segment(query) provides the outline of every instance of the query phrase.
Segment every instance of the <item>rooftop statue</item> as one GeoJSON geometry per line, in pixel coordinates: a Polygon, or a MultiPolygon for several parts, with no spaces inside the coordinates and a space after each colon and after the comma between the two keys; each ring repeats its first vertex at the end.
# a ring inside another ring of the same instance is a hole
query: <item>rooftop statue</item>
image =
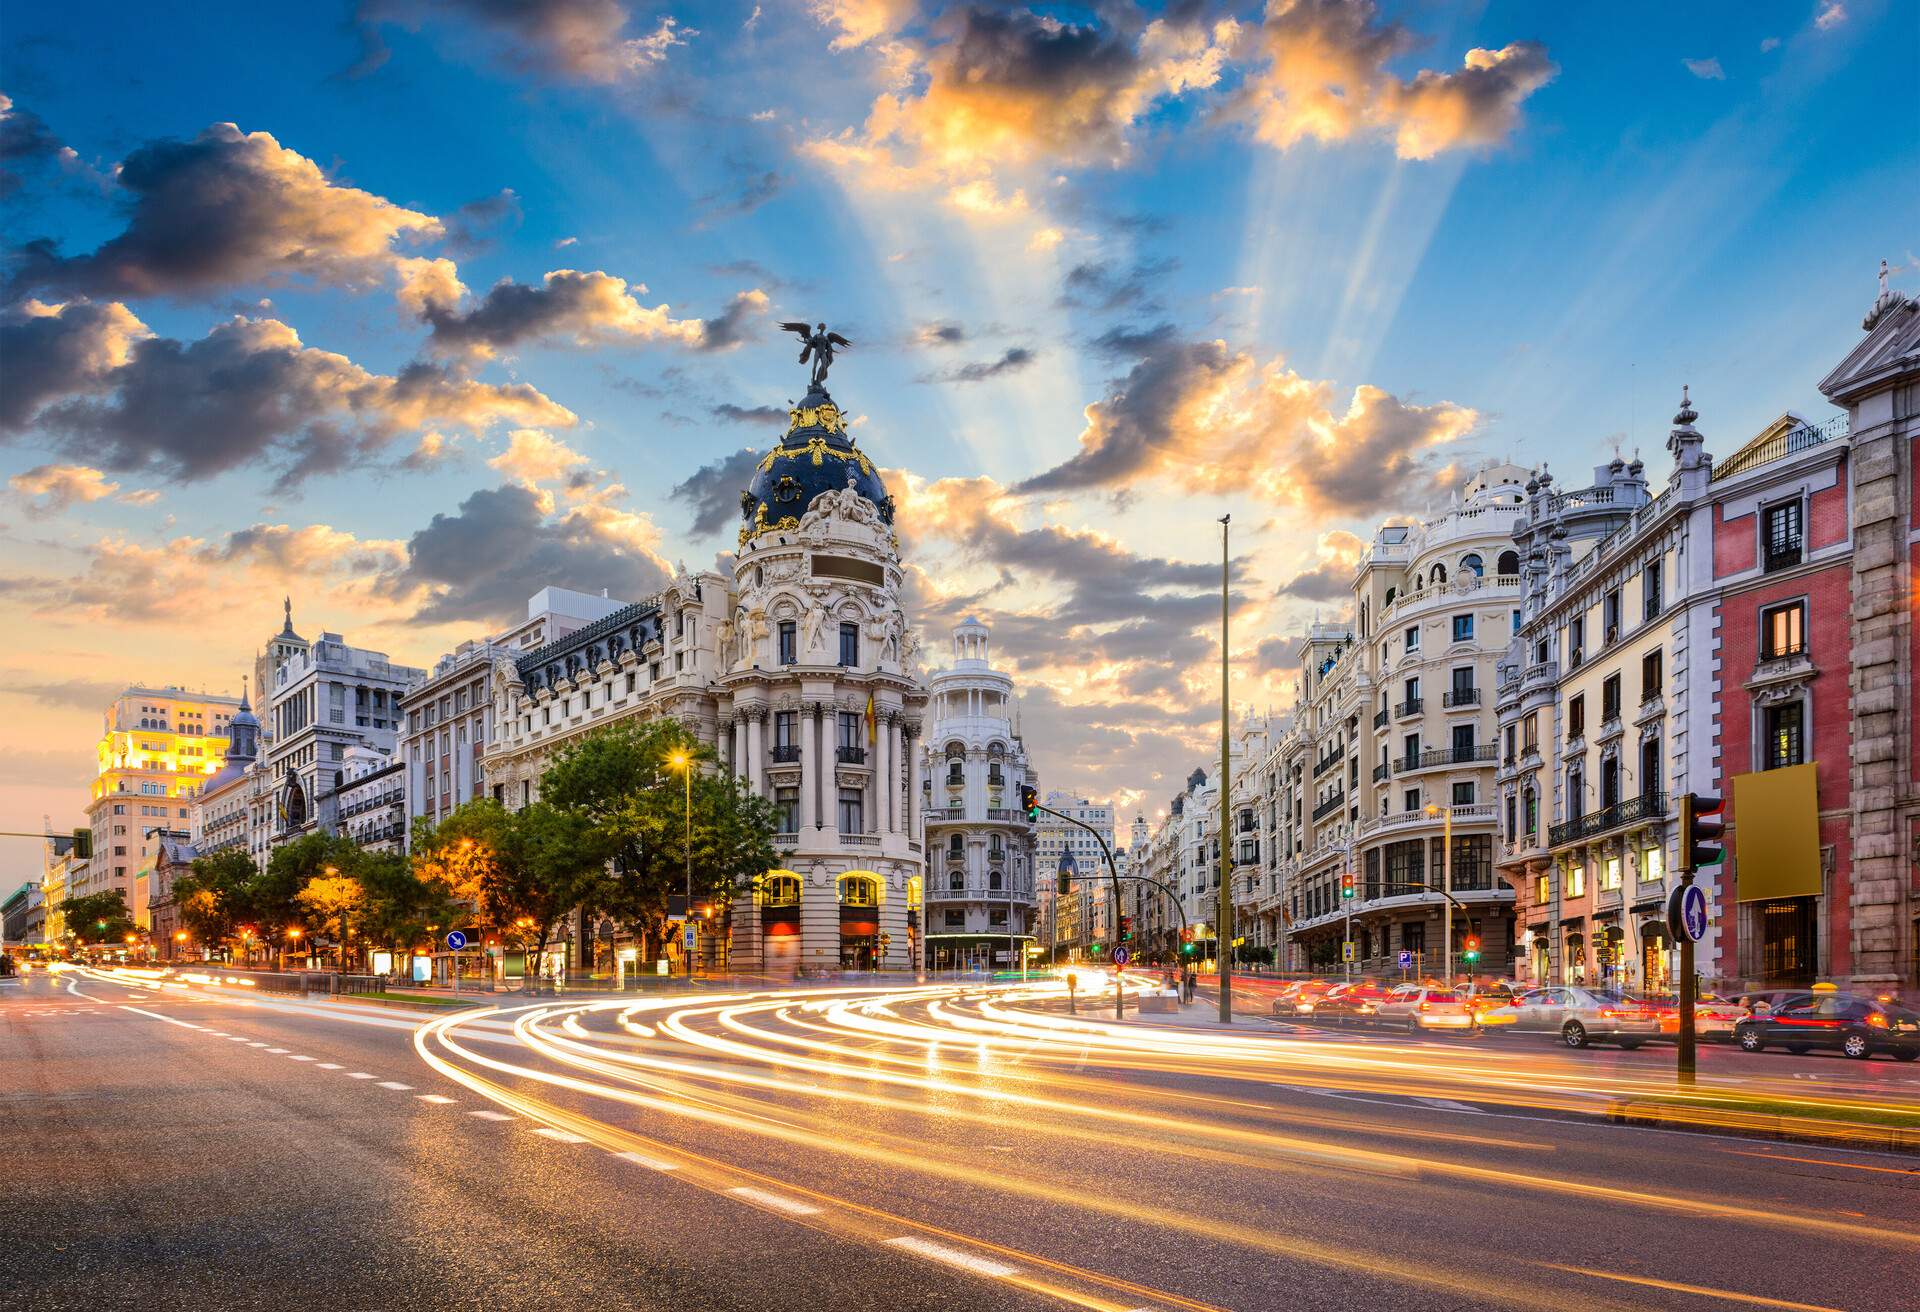
{"type": "Polygon", "coordinates": [[[798,362],[805,365],[811,356],[813,363],[810,384],[812,388],[824,390],[824,383],[833,361],[836,347],[850,348],[852,343],[837,333],[829,332],[823,321],[810,330],[805,322],[785,322],[780,325],[782,330],[794,332],[804,344],[798,362]]]}

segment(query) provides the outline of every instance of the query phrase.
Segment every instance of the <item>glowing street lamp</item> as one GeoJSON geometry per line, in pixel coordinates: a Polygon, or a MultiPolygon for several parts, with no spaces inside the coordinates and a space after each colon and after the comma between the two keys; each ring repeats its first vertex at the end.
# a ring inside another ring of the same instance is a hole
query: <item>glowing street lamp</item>
{"type": "MultiPolygon", "coordinates": [[[[691,928],[692,922],[691,881],[691,779],[692,757],[687,750],[676,750],[667,757],[669,766],[683,773],[685,792],[685,822],[684,843],[686,924],[691,928]]],[[[689,943],[687,954],[687,977],[691,984],[694,970],[694,951],[689,943]]]]}

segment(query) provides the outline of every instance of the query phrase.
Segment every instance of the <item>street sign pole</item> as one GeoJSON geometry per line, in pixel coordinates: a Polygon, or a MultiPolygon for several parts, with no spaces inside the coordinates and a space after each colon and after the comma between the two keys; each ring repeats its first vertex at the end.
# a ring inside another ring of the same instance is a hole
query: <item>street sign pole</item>
{"type": "Polygon", "coordinates": [[[1220,811],[1217,833],[1220,850],[1220,870],[1217,913],[1216,948],[1219,995],[1218,1020],[1225,1026],[1232,1020],[1231,985],[1232,946],[1235,918],[1233,914],[1229,817],[1232,785],[1229,736],[1230,728],[1230,650],[1229,637],[1230,601],[1230,514],[1219,519],[1222,530],[1221,725],[1221,768],[1218,784],[1220,811]]]}

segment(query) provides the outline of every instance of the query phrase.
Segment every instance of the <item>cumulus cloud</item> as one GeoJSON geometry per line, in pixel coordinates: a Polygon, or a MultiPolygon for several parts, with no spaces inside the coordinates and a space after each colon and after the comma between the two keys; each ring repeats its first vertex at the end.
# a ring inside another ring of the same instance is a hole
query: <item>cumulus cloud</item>
{"type": "Polygon", "coordinates": [[[565,480],[588,464],[587,458],[541,429],[516,429],[509,434],[509,447],[485,463],[523,486],[565,480]]]}
{"type": "MultiPolygon", "coordinates": [[[[742,448],[718,461],[703,466],[673,488],[671,495],[691,508],[693,512],[691,532],[702,537],[720,533],[740,516],[739,498],[755,472],[761,454],[753,448],[742,448]]],[[[780,420],[786,419],[785,411],[777,411],[780,420]]]]}
{"type": "Polygon", "coordinates": [[[416,622],[480,621],[496,623],[524,614],[525,600],[546,585],[557,584],[592,594],[604,588],[614,597],[640,601],[661,589],[670,570],[656,549],[658,536],[648,518],[595,502],[553,514],[535,490],[511,485],[472,492],[454,514],[437,514],[405,543],[405,559],[381,578],[386,594],[410,601],[416,622]]]}
{"type": "Polygon", "coordinates": [[[430,325],[429,349],[442,356],[487,359],[520,346],[544,342],[568,342],[585,347],[621,342],[664,342],[702,351],[724,350],[738,343],[748,322],[767,311],[766,293],[754,288],[737,294],[722,314],[711,320],[673,317],[665,302],[648,308],[636,298],[648,289],[601,271],[557,270],[547,273],[539,287],[503,278],[476,301],[469,298],[452,261],[417,259],[404,263],[398,297],[402,308],[430,325]]]}
{"type": "Polygon", "coordinates": [[[1814,27],[1823,32],[1831,30],[1846,22],[1848,13],[1841,0],[1820,0],[1814,20],[1814,27]]]}
{"type": "Polygon", "coordinates": [[[916,14],[916,0],[812,0],[810,7],[817,21],[838,28],[840,33],[829,43],[833,50],[851,49],[899,31],[916,14]]]}
{"type": "Polygon", "coordinates": [[[1478,418],[1473,410],[1453,404],[1413,405],[1368,384],[1355,388],[1344,410],[1336,410],[1332,385],[1301,377],[1277,357],[1264,362],[1219,340],[1188,340],[1170,336],[1146,353],[1100,400],[1089,405],[1075,456],[1019,485],[1020,493],[1051,493],[1123,488],[1147,480],[1194,493],[1248,493],[1315,514],[1367,514],[1388,508],[1448,476],[1434,459],[1469,431],[1478,418]]]}
{"type": "Polygon", "coordinates": [[[342,355],[303,345],[294,329],[276,319],[234,317],[192,343],[150,335],[121,307],[78,304],[11,317],[0,325],[0,351],[9,361],[6,390],[0,404],[0,434],[37,430],[77,460],[115,472],[150,471],[182,482],[269,460],[281,466],[280,485],[354,464],[378,451],[399,434],[439,426],[479,432],[500,424],[528,427],[571,427],[578,418],[527,384],[495,385],[460,377],[432,365],[413,364],[392,375],[373,374],[342,355]]]}
{"type": "Polygon", "coordinates": [[[1255,41],[1258,61],[1232,98],[1230,113],[1250,123],[1258,140],[1283,150],[1309,139],[1331,144],[1363,136],[1390,137],[1400,158],[1425,159],[1451,149],[1499,145],[1517,128],[1522,103],[1559,72],[1540,43],[1520,40],[1497,49],[1470,48],[1459,68],[1449,71],[1421,70],[1409,82],[1388,71],[1387,64],[1413,50],[1417,37],[1401,25],[1381,20],[1375,0],[1271,0],[1255,41]]]}
{"type": "Polygon", "coordinates": [[[1075,23],[1022,8],[961,4],[935,18],[923,49],[902,59],[908,75],[874,101],[863,129],[807,143],[812,156],[857,174],[863,186],[944,189],[951,203],[969,213],[1002,217],[1029,207],[1023,191],[997,187],[989,176],[1003,167],[1117,164],[1129,157],[1135,125],[1155,104],[1218,84],[1241,28],[1231,19],[1209,24],[1189,5],[1134,30],[1097,18],[1075,23]]]}
{"type": "Polygon", "coordinates": [[[1365,540],[1345,530],[1333,530],[1321,536],[1318,543],[1319,562],[1292,577],[1278,588],[1278,594],[1314,601],[1343,600],[1347,598],[1360,560],[1367,547],[1365,540]]]}
{"type": "Polygon", "coordinates": [[[770,405],[746,407],[733,403],[722,403],[712,407],[711,412],[714,417],[730,422],[749,423],[785,424],[790,416],[786,409],[770,405]]]}
{"type": "Polygon", "coordinates": [[[8,485],[27,502],[30,514],[51,514],[61,512],[76,504],[85,504],[111,496],[119,490],[120,484],[108,481],[102,471],[87,466],[43,464],[11,477],[8,485]]]}
{"type": "Polygon", "coordinates": [[[551,80],[610,85],[646,72],[665,62],[672,48],[699,34],[695,29],[682,28],[672,16],[661,17],[649,33],[628,36],[632,14],[621,0],[431,0],[362,0],[357,13],[366,47],[357,70],[365,72],[382,64],[388,56],[377,31],[380,24],[395,23],[414,30],[429,20],[466,23],[489,36],[501,61],[513,69],[551,80]]]}
{"type": "Polygon", "coordinates": [[[0,92],[0,197],[5,197],[18,189],[21,184],[20,170],[42,160],[63,160],[73,153],[62,144],[38,115],[19,106],[6,94],[0,92]]]}
{"type": "Polygon", "coordinates": [[[922,375],[917,381],[924,383],[943,382],[968,383],[985,381],[1024,370],[1038,358],[1034,351],[1024,347],[1014,347],[1008,349],[997,358],[985,361],[977,361],[942,372],[922,375]]]}
{"type": "Polygon", "coordinates": [[[1695,77],[1702,80],[1725,80],[1725,72],[1717,56],[1701,59],[1685,59],[1681,61],[1687,70],[1695,77]]]}
{"type": "Polygon", "coordinates": [[[244,133],[231,122],[210,126],[191,141],[161,140],[131,152],[114,177],[130,208],[126,229],[89,254],[64,256],[48,238],[30,242],[15,251],[11,294],[45,287],[59,294],[104,297],[200,294],[245,284],[278,283],[298,277],[337,286],[363,287],[381,280],[394,265],[396,242],[442,235],[438,218],[396,205],[367,191],[335,183],[313,161],[281,145],[267,132],[244,133]]]}

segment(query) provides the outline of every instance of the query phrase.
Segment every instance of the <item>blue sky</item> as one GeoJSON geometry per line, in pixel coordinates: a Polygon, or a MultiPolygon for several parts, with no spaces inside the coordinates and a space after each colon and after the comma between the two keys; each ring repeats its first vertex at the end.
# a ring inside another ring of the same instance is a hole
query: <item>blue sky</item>
{"type": "Polygon", "coordinates": [[[1235,658],[1245,704],[1285,705],[1287,638],[1340,604],[1322,584],[1384,515],[1417,513],[1476,460],[1505,455],[1573,478],[1620,442],[1664,473],[1663,435],[1685,381],[1714,448],[1727,452],[1785,408],[1827,413],[1813,385],[1855,340],[1882,256],[1909,290],[1919,282],[1920,120],[1890,92],[1911,74],[1920,9],[1861,0],[1689,5],[1375,4],[972,6],[881,0],[745,5],[368,1],[304,6],[11,5],[0,58],[0,236],[7,253],[0,388],[0,621],[20,635],[6,683],[4,824],[71,821],[105,697],[131,679],[231,689],[288,592],[302,618],[423,665],[546,581],[643,593],[677,560],[703,564],[731,546],[732,469],[778,430],[756,407],[782,408],[805,384],[777,320],[823,317],[854,340],[832,383],[907,509],[917,615],[937,652],[961,612],[978,610],[1027,688],[1026,725],[1047,782],[1154,810],[1201,758],[1217,660],[1208,595],[1220,513],[1240,526],[1235,658]]]}

